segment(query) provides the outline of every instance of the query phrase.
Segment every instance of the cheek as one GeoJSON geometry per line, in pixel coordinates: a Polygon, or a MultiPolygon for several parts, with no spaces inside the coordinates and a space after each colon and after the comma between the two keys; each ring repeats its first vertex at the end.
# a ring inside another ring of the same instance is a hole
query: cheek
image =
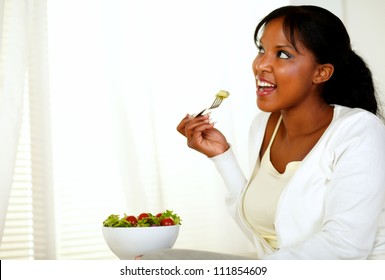
{"type": "Polygon", "coordinates": [[[293,67],[288,67],[280,68],[280,69],[276,71],[277,76],[279,76],[282,83],[283,82],[288,82],[293,83],[306,84],[306,81],[312,81],[312,69],[310,69],[305,67],[291,66],[293,67]]]}
{"type": "Polygon", "coordinates": [[[295,83],[298,79],[299,76],[297,71],[295,71],[295,69],[289,67],[285,67],[283,68],[275,69],[275,73],[276,81],[277,85],[282,85],[290,83],[290,84],[295,83]]]}

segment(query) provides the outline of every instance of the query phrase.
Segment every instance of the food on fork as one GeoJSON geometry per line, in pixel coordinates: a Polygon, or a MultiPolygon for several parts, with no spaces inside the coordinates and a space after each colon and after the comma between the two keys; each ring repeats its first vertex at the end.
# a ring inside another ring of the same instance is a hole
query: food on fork
{"type": "Polygon", "coordinates": [[[209,110],[217,108],[221,104],[223,100],[229,96],[231,94],[227,91],[221,90],[216,94],[215,98],[216,97],[215,99],[209,108],[203,109],[202,111],[195,115],[195,118],[201,116],[201,115],[209,110]]]}
{"type": "Polygon", "coordinates": [[[216,95],[216,97],[225,98],[227,98],[230,94],[229,92],[224,90],[220,90],[216,95]]]}

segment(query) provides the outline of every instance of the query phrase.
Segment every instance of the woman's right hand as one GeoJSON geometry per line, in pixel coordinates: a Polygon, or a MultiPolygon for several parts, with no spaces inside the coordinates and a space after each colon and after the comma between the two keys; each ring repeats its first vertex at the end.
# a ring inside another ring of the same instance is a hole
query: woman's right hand
{"type": "Polygon", "coordinates": [[[187,146],[204,154],[209,157],[213,157],[222,153],[229,149],[229,145],[226,139],[222,133],[214,127],[214,124],[210,122],[210,118],[209,113],[195,118],[194,116],[186,115],[177,126],[177,131],[179,132],[187,138],[187,146]]]}

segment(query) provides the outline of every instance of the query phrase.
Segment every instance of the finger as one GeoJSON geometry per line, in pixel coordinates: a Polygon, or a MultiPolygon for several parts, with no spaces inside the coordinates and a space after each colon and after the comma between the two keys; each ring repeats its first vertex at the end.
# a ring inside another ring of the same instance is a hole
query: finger
{"type": "Polygon", "coordinates": [[[209,123],[205,124],[202,124],[196,127],[194,127],[196,128],[190,132],[192,133],[187,135],[190,137],[187,137],[187,143],[190,148],[196,149],[202,152],[208,148],[209,148],[211,140],[209,139],[212,137],[206,137],[211,134],[210,133],[210,132],[213,128],[213,124],[209,123]]]}
{"type": "Polygon", "coordinates": [[[177,126],[177,131],[183,135],[186,136],[185,133],[185,128],[186,124],[191,118],[192,117],[188,114],[186,114],[186,115],[177,126]]]}
{"type": "Polygon", "coordinates": [[[200,133],[205,130],[212,127],[212,126],[210,123],[210,119],[202,117],[197,117],[199,118],[194,118],[194,119],[187,122],[185,126],[185,132],[184,132],[186,137],[189,138],[193,137],[194,133],[200,133]]]}
{"type": "Polygon", "coordinates": [[[206,124],[202,124],[196,127],[187,134],[187,140],[191,142],[191,141],[196,142],[201,142],[204,138],[206,139],[207,132],[208,132],[213,128],[213,124],[209,123],[204,123],[206,124]]]}

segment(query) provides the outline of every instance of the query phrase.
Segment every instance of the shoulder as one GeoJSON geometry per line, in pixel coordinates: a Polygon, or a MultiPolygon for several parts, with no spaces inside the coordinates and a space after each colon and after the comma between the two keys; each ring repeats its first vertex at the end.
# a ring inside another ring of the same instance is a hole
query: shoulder
{"type": "Polygon", "coordinates": [[[266,126],[268,120],[271,114],[271,113],[260,111],[259,110],[253,119],[251,123],[251,128],[258,128],[262,125],[266,126]]]}
{"type": "Polygon", "coordinates": [[[266,128],[266,126],[271,126],[271,124],[274,128],[280,116],[280,114],[279,112],[275,112],[275,113],[259,111],[253,119],[250,127],[251,130],[256,129],[260,130],[262,128],[266,128]]]}
{"type": "Polygon", "coordinates": [[[333,121],[328,132],[328,140],[335,145],[346,147],[350,145],[358,145],[365,146],[369,149],[374,149],[385,152],[385,125],[377,116],[365,110],[357,108],[350,108],[342,106],[336,106],[335,108],[333,121]]]}
{"type": "Polygon", "coordinates": [[[346,131],[347,130],[355,132],[373,130],[378,130],[379,134],[385,133],[385,127],[383,122],[377,116],[370,112],[359,108],[351,108],[339,105],[335,105],[333,124],[334,122],[335,129],[342,130],[346,131]]]}
{"type": "Polygon", "coordinates": [[[251,141],[256,141],[254,140],[264,138],[265,134],[269,134],[269,131],[272,126],[274,128],[277,121],[279,117],[279,114],[272,113],[268,112],[259,111],[254,118],[251,123],[249,132],[249,136],[251,141]]]}
{"type": "Polygon", "coordinates": [[[264,137],[267,124],[270,118],[271,114],[271,113],[260,111],[258,111],[258,112],[252,121],[249,130],[249,139],[248,144],[249,158],[249,163],[251,167],[255,165],[255,161],[258,157],[264,137]]]}

